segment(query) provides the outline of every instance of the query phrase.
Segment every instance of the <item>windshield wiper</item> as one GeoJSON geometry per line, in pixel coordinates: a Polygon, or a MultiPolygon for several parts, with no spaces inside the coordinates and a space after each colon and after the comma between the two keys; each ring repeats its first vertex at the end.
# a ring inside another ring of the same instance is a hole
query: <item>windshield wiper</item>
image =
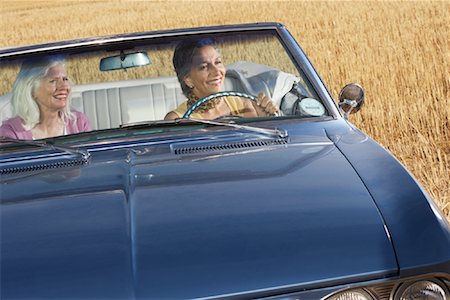
{"type": "Polygon", "coordinates": [[[119,127],[124,128],[133,128],[153,126],[166,126],[170,125],[195,124],[202,124],[218,126],[224,126],[229,127],[260,133],[262,134],[284,138],[288,137],[288,134],[286,130],[277,128],[271,129],[257,127],[245,125],[237,124],[232,121],[226,122],[221,121],[207,120],[191,118],[187,119],[181,118],[176,118],[178,119],[170,120],[147,121],[141,122],[124,124],[119,127]]]}
{"type": "Polygon", "coordinates": [[[180,118],[175,120],[176,122],[181,123],[187,123],[191,122],[211,125],[220,126],[224,126],[244,130],[255,132],[267,135],[274,136],[282,138],[288,138],[288,133],[286,130],[277,128],[272,129],[256,127],[253,126],[237,124],[233,122],[223,122],[211,120],[196,119],[192,118],[188,119],[184,119],[180,118]]]}
{"type": "Polygon", "coordinates": [[[75,156],[81,156],[82,159],[87,161],[89,159],[90,155],[90,154],[87,150],[75,149],[69,147],[59,146],[52,144],[50,144],[44,141],[28,140],[24,140],[2,137],[0,137],[0,143],[9,142],[7,143],[12,143],[20,145],[29,145],[43,148],[58,151],[64,152],[75,156]]]}

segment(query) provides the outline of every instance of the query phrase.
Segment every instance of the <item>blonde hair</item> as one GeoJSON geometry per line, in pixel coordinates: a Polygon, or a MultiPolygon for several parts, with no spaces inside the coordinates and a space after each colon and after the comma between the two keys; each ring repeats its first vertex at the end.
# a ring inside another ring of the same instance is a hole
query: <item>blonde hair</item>
{"type": "MultiPolygon", "coordinates": [[[[62,57],[41,57],[24,61],[13,85],[11,102],[13,115],[21,117],[24,123],[25,130],[30,130],[38,124],[40,120],[40,111],[36,102],[33,98],[34,92],[40,87],[42,80],[47,76],[50,69],[51,68],[57,65],[66,66],[62,57]]],[[[68,103],[61,112],[61,117],[65,122],[69,119],[73,119],[74,117],[70,110],[70,106],[71,94],[69,94],[68,103]]]]}

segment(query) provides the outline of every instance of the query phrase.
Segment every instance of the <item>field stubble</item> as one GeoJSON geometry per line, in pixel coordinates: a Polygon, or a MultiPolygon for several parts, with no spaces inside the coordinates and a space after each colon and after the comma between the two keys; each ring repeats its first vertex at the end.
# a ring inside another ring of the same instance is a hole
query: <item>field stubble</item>
{"type": "Polygon", "coordinates": [[[389,150],[408,168],[431,195],[450,221],[450,85],[449,70],[450,60],[449,41],[450,5],[448,1],[412,2],[385,2],[365,1],[361,2],[267,1],[60,1],[2,1],[1,12],[0,47],[4,47],[92,36],[151,30],[209,25],[273,21],[284,23],[300,43],[327,84],[335,100],[341,87],[350,82],[360,83],[366,90],[366,103],[364,109],[349,119],[389,150]]]}

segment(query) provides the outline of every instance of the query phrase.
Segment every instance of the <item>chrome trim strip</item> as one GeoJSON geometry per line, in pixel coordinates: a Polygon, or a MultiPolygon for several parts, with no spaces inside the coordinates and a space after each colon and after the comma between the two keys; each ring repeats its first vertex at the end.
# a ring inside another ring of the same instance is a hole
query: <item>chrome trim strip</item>
{"type": "MultiPolygon", "coordinates": [[[[383,273],[378,272],[374,272],[364,273],[356,276],[348,277],[339,277],[330,279],[326,281],[322,281],[320,280],[307,282],[288,285],[279,286],[236,293],[225,294],[207,297],[195,298],[197,300],[209,300],[223,298],[250,297],[255,298],[273,297],[275,300],[277,296],[280,297],[287,294],[292,294],[296,292],[301,292],[307,290],[312,290],[330,287],[337,284],[341,285],[347,282],[358,282],[366,280],[367,282],[372,277],[372,280],[378,280],[373,278],[374,277],[379,277],[383,276],[383,273]],[[269,293],[270,291],[272,295],[268,295],[266,296],[262,295],[260,296],[255,294],[269,293]],[[293,292],[292,289],[298,290],[293,292]],[[291,291],[284,291],[289,289],[291,291]]],[[[386,272],[384,273],[387,275],[390,273],[386,272]]],[[[347,288],[349,286],[346,284],[347,288]]]]}
{"type": "Polygon", "coordinates": [[[445,280],[450,278],[450,274],[444,273],[431,273],[413,277],[399,278],[395,276],[378,279],[369,279],[365,280],[364,277],[369,277],[378,273],[374,272],[359,275],[359,276],[336,278],[330,281],[314,281],[300,284],[296,284],[281,286],[277,286],[272,288],[247,291],[239,293],[232,293],[194,299],[199,300],[228,299],[242,298],[279,300],[292,299],[302,299],[310,293],[318,296],[317,292],[324,291],[320,299],[325,300],[331,296],[343,291],[355,289],[363,289],[372,294],[374,291],[378,291],[377,296],[381,293],[386,295],[386,291],[381,288],[387,286],[392,286],[393,290],[388,299],[384,298],[378,300],[392,300],[392,296],[396,287],[399,282],[403,282],[414,281],[424,279],[439,278],[445,280]]]}

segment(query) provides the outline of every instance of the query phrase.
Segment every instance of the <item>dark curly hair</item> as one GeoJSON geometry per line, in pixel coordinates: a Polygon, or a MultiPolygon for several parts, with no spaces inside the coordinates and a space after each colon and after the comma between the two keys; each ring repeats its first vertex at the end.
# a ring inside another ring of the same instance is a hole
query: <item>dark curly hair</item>
{"type": "Polygon", "coordinates": [[[214,47],[219,52],[216,42],[213,38],[196,38],[190,38],[183,40],[176,46],[173,57],[173,65],[175,69],[177,76],[178,80],[180,83],[183,94],[184,94],[188,99],[191,93],[191,89],[185,84],[184,79],[186,75],[188,75],[192,67],[193,58],[197,50],[201,48],[206,46],[210,46],[214,47]]]}

